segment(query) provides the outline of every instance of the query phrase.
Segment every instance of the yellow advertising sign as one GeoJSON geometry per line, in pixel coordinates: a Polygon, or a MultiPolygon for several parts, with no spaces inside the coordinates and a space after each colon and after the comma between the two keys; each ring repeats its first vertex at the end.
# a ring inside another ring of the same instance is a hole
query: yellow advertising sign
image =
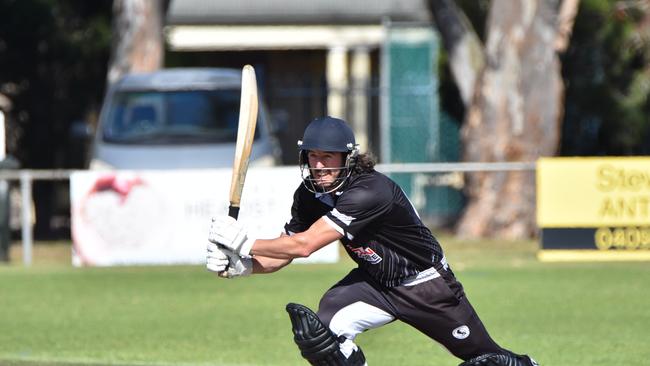
{"type": "Polygon", "coordinates": [[[626,157],[624,158],[540,158],[537,164],[537,223],[540,228],[577,228],[650,226],[650,157],[626,157]]]}

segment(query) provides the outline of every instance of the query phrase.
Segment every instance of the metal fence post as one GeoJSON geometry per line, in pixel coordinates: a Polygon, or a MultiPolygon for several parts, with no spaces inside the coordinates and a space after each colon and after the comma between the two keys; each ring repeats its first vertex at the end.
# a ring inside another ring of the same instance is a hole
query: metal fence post
{"type": "Polygon", "coordinates": [[[25,266],[31,266],[32,260],[32,249],[33,245],[32,238],[32,221],[31,212],[32,190],[32,180],[28,171],[22,171],[20,174],[20,184],[22,203],[21,222],[23,254],[23,262],[25,266]]]}
{"type": "Polygon", "coordinates": [[[11,241],[10,228],[10,189],[8,181],[4,180],[0,180],[0,262],[9,262],[9,253],[11,241]]]}

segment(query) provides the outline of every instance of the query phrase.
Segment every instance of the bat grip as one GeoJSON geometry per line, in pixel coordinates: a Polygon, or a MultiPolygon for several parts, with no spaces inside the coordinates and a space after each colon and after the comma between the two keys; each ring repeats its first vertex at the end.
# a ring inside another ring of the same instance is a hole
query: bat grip
{"type": "Polygon", "coordinates": [[[240,207],[230,205],[229,207],[228,216],[233,217],[231,218],[237,219],[239,213],[240,207]]]}
{"type": "MultiPolygon", "coordinates": [[[[237,220],[240,208],[241,207],[231,205],[229,205],[228,214],[231,217],[237,220]]],[[[227,273],[229,266],[230,265],[226,266],[224,271],[219,274],[219,276],[228,278],[227,277],[226,273],[227,273]]],[[[222,247],[221,245],[218,246],[222,247]]]]}

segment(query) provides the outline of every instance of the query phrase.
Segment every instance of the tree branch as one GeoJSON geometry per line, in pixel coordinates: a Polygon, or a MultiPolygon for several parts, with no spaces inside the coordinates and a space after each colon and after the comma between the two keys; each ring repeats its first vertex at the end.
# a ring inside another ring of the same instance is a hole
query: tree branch
{"type": "Polygon", "coordinates": [[[465,106],[468,107],[471,103],[477,78],[486,63],[481,42],[466,16],[457,6],[453,0],[429,0],[428,5],[442,39],[445,48],[449,54],[449,60],[451,71],[465,106]]]}
{"type": "Polygon", "coordinates": [[[579,4],[579,0],[564,0],[561,4],[558,15],[558,20],[556,37],[555,42],[555,50],[559,53],[564,52],[568,46],[579,4]]]}

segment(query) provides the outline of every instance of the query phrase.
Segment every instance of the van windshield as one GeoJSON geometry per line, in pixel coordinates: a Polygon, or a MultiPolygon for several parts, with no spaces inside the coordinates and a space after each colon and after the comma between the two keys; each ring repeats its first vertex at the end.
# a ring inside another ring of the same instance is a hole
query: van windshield
{"type": "Polygon", "coordinates": [[[217,142],[236,142],[240,93],[238,89],[217,90],[167,91],[119,92],[114,95],[103,129],[103,140],[107,142],[133,144],[155,144],[217,142]]]}

